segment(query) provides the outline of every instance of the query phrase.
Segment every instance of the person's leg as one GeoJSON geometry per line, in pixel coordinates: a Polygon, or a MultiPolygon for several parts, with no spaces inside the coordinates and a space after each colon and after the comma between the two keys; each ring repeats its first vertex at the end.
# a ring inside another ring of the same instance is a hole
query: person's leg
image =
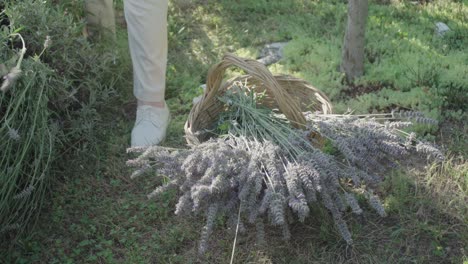
{"type": "Polygon", "coordinates": [[[113,4],[113,0],[86,0],[85,4],[86,16],[88,27],[88,34],[93,35],[97,34],[101,35],[104,33],[110,34],[115,37],[115,31],[116,27],[115,20],[113,4]]]}
{"type": "Polygon", "coordinates": [[[160,103],[164,102],[165,88],[165,81],[167,58],[167,16],[168,0],[125,0],[124,5],[126,21],[127,21],[129,45],[133,65],[134,83],[134,96],[141,102],[156,103],[160,103]]]}
{"type": "Polygon", "coordinates": [[[169,122],[169,111],[165,103],[165,81],[167,58],[167,16],[168,0],[125,0],[124,5],[125,17],[127,22],[129,45],[133,68],[134,94],[138,101],[137,118],[132,134],[132,146],[146,146],[160,143],[165,136],[167,127],[169,122]]]}

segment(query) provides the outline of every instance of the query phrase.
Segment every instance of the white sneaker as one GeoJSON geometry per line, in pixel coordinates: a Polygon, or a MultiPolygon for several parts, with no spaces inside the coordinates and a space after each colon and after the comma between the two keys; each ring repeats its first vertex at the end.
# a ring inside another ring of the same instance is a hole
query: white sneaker
{"type": "Polygon", "coordinates": [[[136,122],[132,131],[131,140],[131,147],[145,147],[158,144],[162,142],[166,136],[166,131],[169,124],[170,118],[170,113],[166,103],[165,108],[159,108],[147,105],[137,106],[136,122]]]}

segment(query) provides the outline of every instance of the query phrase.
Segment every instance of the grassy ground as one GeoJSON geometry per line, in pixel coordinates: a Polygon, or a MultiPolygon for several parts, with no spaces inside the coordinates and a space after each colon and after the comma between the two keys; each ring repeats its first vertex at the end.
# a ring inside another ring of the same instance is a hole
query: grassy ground
{"type": "MultiPolygon", "coordinates": [[[[208,68],[219,60],[225,52],[234,52],[240,55],[255,58],[263,44],[278,41],[289,41],[283,61],[269,68],[274,72],[288,73],[304,78],[329,94],[340,112],[352,107],[357,112],[381,111],[394,107],[419,109],[444,121],[439,129],[420,128],[428,139],[435,139],[453,155],[444,165],[416,168],[409,166],[407,171],[390,173],[380,191],[389,215],[383,219],[372,213],[365,214],[362,218],[348,217],[355,245],[349,248],[335,230],[329,215],[320,208],[313,208],[313,218],[292,228],[293,240],[286,243],[280,239],[280,233],[273,229],[268,231],[268,247],[255,246],[255,236],[243,234],[236,249],[236,263],[467,263],[468,259],[468,216],[467,207],[468,181],[466,109],[466,98],[468,83],[468,54],[467,49],[468,9],[466,1],[438,1],[425,5],[403,3],[382,4],[373,0],[369,13],[366,76],[352,86],[343,85],[342,75],[336,71],[340,58],[340,51],[346,15],[346,1],[215,0],[173,0],[170,5],[169,30],[170,51],[167,78],[167,94],[173,117],[166,146],[184,146],[183,124],[190,109],[192,98],[200,93],[198,86],[204,82],[208,68]],[[438,21],[446,22],[453,30],[445,39],[433,38],[433,24],[438,21]]],[[[0,262],[11,263],[116,263],[225,263],[229,261],[234,234],[222,229],[213,235],[211,250],[201,258],[196,255],[197,242],[204,220],[200,218],[177,219],[173,213],[177,193],[167,193],[160,200],[148,201],[145,196],[162,181],[152,175],[130,182],[130,171],[125,167],[126,153],[134,116],[134,100],[131,94],[131,69],[126,48],[125,24],[121,22],[119,26],[117,48],[122,66],[128,69],[128,80],[115,85],[119,96],[108,97],[108,102],[97,109],[99,116],[92,141],[66,153],[61,167],[56,169],[57,178],[44,211],[31,236],[19,240],[14,244],[2,246],[0,262]]],[[[117,5],[120,22],[122,4],[120,0],[117,5]]]]}

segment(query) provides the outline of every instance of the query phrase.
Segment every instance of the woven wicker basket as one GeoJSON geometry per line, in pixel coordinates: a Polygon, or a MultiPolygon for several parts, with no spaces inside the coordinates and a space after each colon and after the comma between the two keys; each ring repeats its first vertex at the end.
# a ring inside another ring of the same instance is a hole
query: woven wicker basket
{"type": "Polygon", "coordinates": [[[303,112],[313,110],[328,114],[332,112],[332,106],[329,100],[325,94],[305,81],[291,76],[283,75],[273,76],[269,70],[262,64],[254,60],[241,58],[231,54],[226,54],[221,62],[211,68],[208,74],[206,88],[205,92],[200,101],[193,106],[185,126],[186,141],[190,144],[198,144],[208,139],[212,134],[206,131],[212,129],[224,108],[224,104],[217,98],[239,81],[254,89],[259,92],[265,92],[266,94],[261,104],[273,109],[277,109],[281,112],[294,124],[298,127],[302,127],[305,123],[303,112]],[[235,66],[245,71],[248,74],[236,77],[225,82],[223,80],[226,69],[232,66],[235,66]]]}

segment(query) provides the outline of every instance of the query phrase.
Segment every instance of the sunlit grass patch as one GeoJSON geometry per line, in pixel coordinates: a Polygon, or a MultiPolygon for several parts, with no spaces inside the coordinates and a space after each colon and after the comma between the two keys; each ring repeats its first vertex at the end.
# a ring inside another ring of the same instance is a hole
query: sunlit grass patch
{"type": "MultiPolygon", "coordinates": [[[[436,134],[444,147],[466,157],[453,157],[444,163],[416,172],[398,174],[378,191],[388,196],[384,203],[390,215],[382,220],[373,213],[366,214],[362,219],[349,218],[350,228],[356,240],[355,247],[347,247],[329,221],[310,222],[292,227],[293,234],[297,239],[288,244],[281,240],[279,230],[269,230],[267,237],[271,243],[267,248],[255,245],[256,237],[247,235],[237,246],[236,261],[242,263],[458,263],[467,262],[466,198],[467,192],[466,139],[466,99],[468,83],[467,51],[468,1],[430,1],[426,4],[412,4],[419,1],[371,1],[366,37],[366,75],[355,84],[362,87],[363,93],[351,94],[338,71],[346,17],[346,1],[295,0],[291,1],[217,0],[170,0],[169,17],[169,54],[166,91],[173,119],[165,146],[185,146],[183,126],[192,105],[192,98],[201,94],[199,86],[205,83],[208,69],[228,51],[254,59],[264,44],[279,41],[289,41],[284,59],[269,68],[276,73],[287,73],[307,80],[330,96],[339,113],[350,109],[362,113],[395,107],[419,109],[434,117],[450,117],[438,131],[432,128],[423,132],[436,134]],[[445,22],[452,30],[443,38],[434,38],[434,22],[445,22]],[[462,125],[452,126],[449,120],[455,120],[462,125]]],[[[156,201],[148,201],[144,195],[160,183],[150,176],[141,181],[130,182],[130,172],[124,165],[134,119],[130,60],[127,48],[126,28],[119,28],[115,53],[107,53],[109,48],[80,38],[83,25],[82,1],[51,1],[60,12],[49,9],[48,13],[33,7],[23,12],[22,20],[37,26],[27,34],[30,54],[41,48],[48,29],[56,35],[51,39],[57,44],[55,52],[46,53],[47,63],[59,61],[59,74],[76,73],[60,80],[68,90],[63,95],[76,110],[67,129],[74,144],[66,148],[60,158],[63,162],[52,171],[57,175],[52,185],[52,191],[46,200],[46,209],[32,235],[8,245],[11,251],[5,253],[6,247],[1,247],[1,262],[31,263],[36,262],[67,263],[94,262],[155,263],[225,263],[229,261],[234,235],[230,232],[217,232],[209,257],[200,260],[196,252],[202,218],[177,219],[173,215],[175,193],[168,193],[156,201]],[[94,67],[80,67],[87,64],[75,57],[83,51],[100,53],[85,61],[94,67]],[[65,17],[47,18],[50,13],[69,14],[65,17]],[[83,101],[78,104],[73,97],[83,101]]],[[[331,217],[324,211],[313,209],[318,217],[331,217]]],[[[14,1],[16,9],[29,1],[14,1]]],[[[122,14],[123,0],[117,0],[117,7],[122,14]]],[[[58,110],[66,105],[57,101],[58,110]]],[[[17,129],[20,136],[24,136],[24,129],[17,129]]],[[[32,1],[37,4],[50,1],[32,1]]]]}

